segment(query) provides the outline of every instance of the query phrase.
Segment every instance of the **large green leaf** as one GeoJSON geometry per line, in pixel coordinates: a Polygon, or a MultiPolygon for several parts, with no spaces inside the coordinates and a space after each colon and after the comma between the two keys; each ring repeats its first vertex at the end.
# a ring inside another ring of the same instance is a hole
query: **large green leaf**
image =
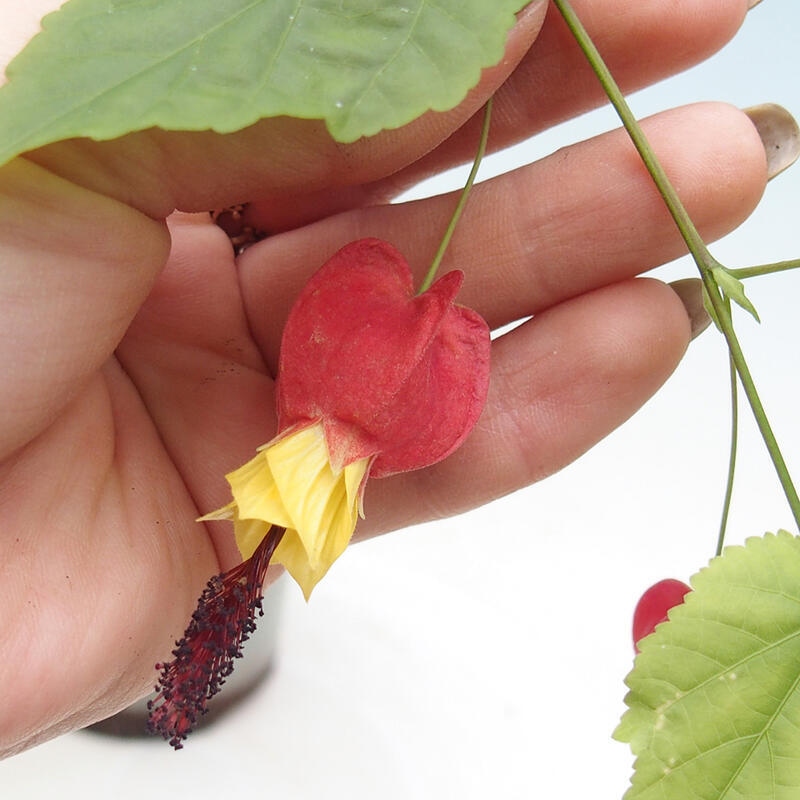
{"type": "Polygon", "coordinates": [[[730,548],[692,579],[693,590],[684,604],[673,609],[669,620],[643,641],[633,669],[626,681],[630,689],[626,702],[629,707],[614,737],[629,742],[637,757],[632,785],[625,798],[671,800],[720,800],[745,799],[796,800],[800,795],[800,540],[783,531],[748,540],[744,546],[730,548]]]}
{"type": "Polygon", "coordinates": [[[482,68],[500,61],[508,31],[525,0],[163,0],[72,0],[43,20],[43,30],[7,68],[8,83],[0,90],[0,164],[22,152],[53,141],[79,136],[106,139],[153,126],[176,130],[212,129],[224,133],[244,128],[261,118],[279,115],[324,119],[333,137],[344,142],[407,123],[429,109],[445,110],[457,105],[477,82],[482,68]]]}

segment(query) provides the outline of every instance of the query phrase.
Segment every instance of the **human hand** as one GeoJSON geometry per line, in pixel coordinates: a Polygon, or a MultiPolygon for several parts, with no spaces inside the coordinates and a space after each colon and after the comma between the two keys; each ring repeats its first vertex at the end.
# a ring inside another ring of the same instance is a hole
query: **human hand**
{"type": "MultiPolygon", "coordinates": [[[[151,689],[154,663],[168,655],[207,579],[237,559],[227,526],[195,524],[195,517],[228,501],[224,473],[244,462],[275,430],[272,384],[282,323],[303,281],[343,243],[368,234],[394,242],[421,274],[434,251],[454,201],[447,196],[405,205],[385,205],[400,188],[473,154],[481,105],[496,88],[493,144],[511,143],[602,100],[601,91],[557,17],[551,13],[537,39],[544,7],[537,3],[523,16],[509,43],[507,56],[458,109],[352,145],[334,144],[318,123],[276,119],[231,136],[146,132],[108,143],[67,142],[37,151],[0,169],[0,327],[0,545],[3,555],[0,606],[1,685],[7,688],[0,716],[0,752],[9,753],[110,714],[151,689]],[[193,213],[247,201],[252,223],[274,234],[235,258],[226,236],[204,216],[176,215],[162,222],[176,208],[193,213]]],[[[447,257],[467,275],[459,301],[482,312],[492,327],[536,315],[494,343],[491,392],[484,415],[461,451],[428,470],[369,483],[361,537],[467,509],[541,478],[573,460],[632,414],[670,374],[686,348],[691,328],[683,306],[668,286],[633,277],[680,254],[681,242],[625,135],[617,132],[570,148],[517,172],[476,187],[447,257]]],[[[646,131],[706,238],[714,238],[738,225],[756,205],[767,176],[764,148],[746,115],[723,105],[704,105],[668,112],[648,122],[646,131]]],[[[619,1],[575,4],[625,88],[631,89],[681,69],[711,52],[733,34],[747,10],[745,0],[694,0],[678,13],[655,3],[621,15],[619,1]]]]}

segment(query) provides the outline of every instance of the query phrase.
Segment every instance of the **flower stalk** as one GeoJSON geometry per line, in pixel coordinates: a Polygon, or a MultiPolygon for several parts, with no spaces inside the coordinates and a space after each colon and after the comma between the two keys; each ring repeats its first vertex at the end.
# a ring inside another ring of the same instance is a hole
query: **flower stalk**
{"type": "Polygon", "coordinates": [[[792,270],[800,268],[800,259],[795,259],[741,268],[732,268],[727,270],[730,275],[737,279],[745,279],[792,270]]]}
{"type": "Polygon", "coordinates": [[[483,122],[477,151],[473,161],[472,167],[464,186],[460,193],[459,200],[426,275],[421,284],[419,290],[420,294],[430,288],[434,280],[447,248],[454,233],[478,173],[481,163],[486,151],[491,121],[493,102],[493,98],[489,97],[484,107],[483,122]]]}
{"type": "MultiPolygon", "coordinates": [[[[739,408],[738,376],[735,364],[729,354],[729,367],[730,393],[731,404],[729,457],[724,496],[715,555],[719,556],[722,554],[732,498],[738,448],[739,408]]],[[[726,298],[726,307],[730,312],[730,300],[726,298]]]]}

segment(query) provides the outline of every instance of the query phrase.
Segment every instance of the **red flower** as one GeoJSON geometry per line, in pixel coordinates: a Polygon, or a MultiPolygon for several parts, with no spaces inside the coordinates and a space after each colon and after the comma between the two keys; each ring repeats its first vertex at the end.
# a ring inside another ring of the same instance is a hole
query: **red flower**
{"type": "Polygon", "coordinates": [[[415,295],[411,270],[397,249],[375,238],[352,242],[333,256],[308,282],[292,308],[283,334],[277,383],[278,433],[251,461],[228,475],[234,501],[203,519],[232,518],[238,543],[243,559],[251,556],[271,524],[287,529],[272,559],[284,565],[300,584],[307,596],[348,544],[356,524],[366,479],[425,467],[442,460],[463,442],[482,411],[488,388],[490,338],[487,325],[478,314],[453,302],[464,276],[456,271],[448,273],[423,294],[415,295]]]}
{"type": "Polygon", "coordinates": [[[282,563],[307,595],[348,545],[360,513],[366,480],[426,467],[444,459],[464,441],[482,411],[488,389],[490,337],[486,323],[474,312],[454,303],[464,275],[450,271],[422,294],[415,294],[411,269],[393,246],[376,239],[362,239],[343,247],[308,282],[291,310],[283,335],[277,383],[278,434],[247,463],[227,476],[234,500],[202,519],[231,519],[242,558],[255,567],[222,575],[211,583],[171,664],[162,665],[161,688],[151,711],[151,726],[178,746],[240,652],[241,628],[215,624],[224,641],[209,643],[202,604],[225,609],[240,596],[251,611],[243,615],[245,633],[252,629],[252,617],[268,561],[282,563]],[[208,652],[233,654],[212,665],[208,679],[202,680],[196,664],[209,662],[208,652]]]}

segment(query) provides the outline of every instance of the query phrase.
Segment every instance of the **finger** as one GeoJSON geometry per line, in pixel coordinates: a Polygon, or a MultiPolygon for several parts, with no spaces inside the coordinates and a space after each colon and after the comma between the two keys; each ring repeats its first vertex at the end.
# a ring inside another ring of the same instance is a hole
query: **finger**
{"type": "MultiPolygon", "coordinates": [[[[117,356],[134,385],[158,431],[159,437],[196,505],[197,515],[218,508],[229,501],[229,491],[222,476],[251,458],[254,448],[274,437],[276,421],[272,379],[250,335],[242,304],[232,249],[226,236],[204,215],[175,215],[169,222],[172,239],[171,258],[117,349],[117,356]]],[[[240,559],[226,523],[209,524],[222,568],[228,568],[240,559]]]]}
{"type": "MultiPolygon", "coordinates": [[[[620,0],[607,0],[601,3],[577,0],[574,6],[624,91],[637,90],[704,60],[729,41],[741,25],[747,6],[746,0],[691,0],[676,5],[668,0],[635,4],[620,0]]],[[[496,92],[489,149],[498,150],[607,101],[601,86],[555,7],[550,6],[541,32],[511,76],[496,92]]],[[[383,202],[430,175],[472,159],[479,139],[482,116],[481,111],[428,155],[409,166],[369,185],[343,186],[338,193],[308,193],[302,190],[295,196],[273,196],[249,205],[246,220],[255,227],[273,234],[345,209],[383,202]]]]}
{"type": "MultiPolygon", "coordinates": [[[[684,252],[684,246],[643,164],[622,130],[572,146],[534,164],[475,187],[441,269],[461,268],[467,275],[459,301],[478,310],[493,327],[527,316],[582,292],[625,279],[663,263],[684,252]]],[[[240,272],[251,327],[270,364],[275,365],[281,330],[291,302],[308,276],[345,242],[367,235],[386,239],[401,248],[419,277],[424,273],[452,212],[455,197],[445,196],[399,205],[382,206],[351,212],[316,224],[313,237],[290,232],[259,243],[240,256],[240,272]],[[268,317],[258,314],[258,299],[269,295],[275,312],[268,317]]],[[[766,181],[766,154],[754,126],[742,112],[722,104],[699,104],[659,114],[643,123],[647,136],[703,234],[710,240],[736,227],[755,208],[766,181]]]]}
{"type": "MultiPolygon", "coordinates": [[[[452,250],[452,263],[478,273],[463,296],[464,303],[480,304],[492,326],[502,325],[586,291],[648,271],[685,253],[686,245],[642,161],[625,132],[620,129],[548,158],[538,169],[513,172],[506,187],[497,182],[490,185],[465,221],[464,230],[479,226],[485,246],[476,253],[464,236],[452,250]],[[515,209],[526,208],[527,214],[516,214],[517,222],[504,231],[502,221],[515,219],[515,209]],[[554,187],[551,195],[543,197],[545,186],[554,187]]],[[[657,115],[644,121],[643,131],[705,241],[712,241],[738,227],[757,206],[767,181],[767,164],[764,146],[749,118],[741,110],[722,104],[698,104],[657,115]]]]}
{"type": "Polygon", "coordinates": [[[4,313],[0,316],[0,373],[5,377],[0,384],[0,459],[33,437],[48,424],[113,351],[167,256],[169,239],[163,226],[116,202],[71,185],[21,158],[0,169],[0,296],[4,313]]]}
{"type": "Polygon", "coordinates": [[[477,425],[460,450],[429,470],[369,482],[365,498],[366,519],[358,528],[359,537],[465,511],[548,476],[567,465],[625,421],[659,388],[677,365],[689,341],[690,326],[684,307],[670,287],[650,279],[636,279],[591,292],[552,308],[497,340],[493,346],[493,363],[488,403],[477,425]]]}
{"type": "Polygon", "coordinates": [[[207,578],[216,571],[215,553],[193,520],[193,507],[183,484],[168,459],[128,377],[112,358],[46,431],[0,466],[3,501],[0,510],[0,653],[0,682],[5,688],[0,709],[0,758],[108,715],[143,696],[154,684],[154,664],[166,656],[183,629],[207,578]]]}
{"type": "MultiPolygon", "coordinates": [[[[690,0],[676,5],[667,0],[645,3],[631,3],[626,0],[615,0],[599,3],[588,0],[574,0],[573,6],[622,90],[629,93],[682,71],[708,58],[732,38],[744,20],[748,5],[747,0],[690,0]]],[[[539,36],[508,81],[496,93],[492,146],[501,149],[542,130],[607,102],[606,94],[557,9],[551,5],[539,36]]],[[[428,174],[471,159],[482,122],[479,114],[442,146],[396,179],[401,188],[428,174]]]]}

